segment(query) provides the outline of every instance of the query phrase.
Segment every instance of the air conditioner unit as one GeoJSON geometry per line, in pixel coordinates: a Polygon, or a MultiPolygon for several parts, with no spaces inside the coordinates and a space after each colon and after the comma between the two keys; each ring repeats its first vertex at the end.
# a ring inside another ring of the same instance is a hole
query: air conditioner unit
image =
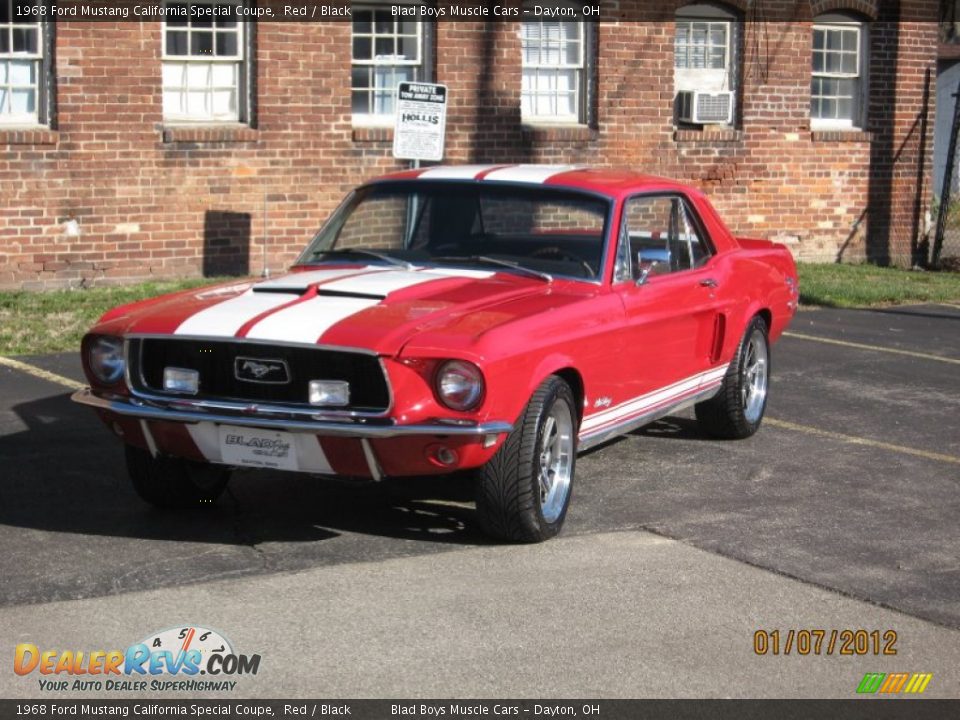
{"type": "Polygon", "coordinates": [[[728,124],[732,122],[733,108],[733,93],[729,91],[710,92],[696,91],[679,91],[677,95],[678,119],[684,122],[699,124],[728,124]]]}

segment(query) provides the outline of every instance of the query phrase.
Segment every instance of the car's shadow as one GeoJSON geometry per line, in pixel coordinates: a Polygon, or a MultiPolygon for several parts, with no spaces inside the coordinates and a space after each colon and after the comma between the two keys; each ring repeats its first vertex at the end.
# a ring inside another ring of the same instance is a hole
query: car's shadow
{"type": "Polygon", "coordinates": [[[270,542],[317,542],[350,532],[443,543],[485,543],[468,504],[474,492],[469,477],[423,478],[379,483],[350,483],[290,473],[247,471],[236,472],[226,493],[212,506],[177,512],[157,510],[145,504],[134,493],[127,477],[121,444],[88,409],[74,405],[66,394],[15,405],[12,409],[21,427],[0,437],[0,525],[64,533],[189,542],[248,545],[270,542]]]}

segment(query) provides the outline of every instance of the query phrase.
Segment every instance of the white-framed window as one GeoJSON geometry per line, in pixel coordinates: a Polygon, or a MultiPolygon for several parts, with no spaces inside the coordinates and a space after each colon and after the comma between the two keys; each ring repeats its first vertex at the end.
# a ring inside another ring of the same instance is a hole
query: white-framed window
{"type": "Polygon", "coordinates": [[[697,3],[679,8],[675,16],[674,55],[674,88],[676,99],[675,111],[678,123],[683,117],[680,109],[683,105],[678,94],[696,92],[722,95],[715,102],[724,102],[731,107],[731,117],[736,118],[736,105],[739,76],[737,45],[740,34],[740,17],[734,9],[718,4],[697,3]]]}
{"type": "Polygon", "coordinates": [[[526,121],[554,121],[580,123],[586,122],[587,51],[586,46],[585,23],[552,21],[523,21],[521,25],[522,76],[521,95],[521,118],[526,121]]]}
{"type": "Polygon", "coordinates": [[[241,122],[246,120],[247,106],[245,75],[246,23],[239,20],[237,10],[242,0],[202,0],[197,2],[166,2],[167,14],[163,24],[163,54],[162,71],[163,117],[166,122],[241,122]],[[180,8],[181,18],[170,13],[171,8],[180,8]]]}
{"type": "Polygon", "coordinates": [[[730,54],[731,23],[727,21],[718,21],[685,19],[677,18],[676,23],[675,46],[675,68],[685,70],[708,70],[725,72],[730,64],[730,54]]]}
{"type": "Polygon", "coordinates": [[[39,9],[41,5],[39,0],[0,0],[0,125],[39,125],[44,121],[41,110],[44,88],[43,56],[45,24],[40,20],[39,9]]]}
{"type": "Polygon", "coordinates": [[[424,25],[423,21],[407,20],[394,16],[392,6],[366,5],[354,5],[352,12],[352,58],[351,79],[352,113],[354,121],[359,123],[384,124],[393,122],[395,96],[398,83],[424,80],[424,25]]]}
{"type": "Polygon", "coordinates": [[[867,24],[848,19],[843,16],[824,16],[815,20],[812,31],[811,86],[810,116],[812,128],[858,128],[863,126],[863,116],[866,69],[867,24]]]}

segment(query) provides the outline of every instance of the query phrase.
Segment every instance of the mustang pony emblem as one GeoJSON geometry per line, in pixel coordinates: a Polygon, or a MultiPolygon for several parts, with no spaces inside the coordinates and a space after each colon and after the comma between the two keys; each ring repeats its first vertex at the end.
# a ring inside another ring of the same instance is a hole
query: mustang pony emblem
{"type": "Polygon", "coordinates": [[[240,381],[282,384],[290,382],[289,372],[286,362],[282,360],[254,359],[238,357],[235,360],[235,377],[240,381]]]}

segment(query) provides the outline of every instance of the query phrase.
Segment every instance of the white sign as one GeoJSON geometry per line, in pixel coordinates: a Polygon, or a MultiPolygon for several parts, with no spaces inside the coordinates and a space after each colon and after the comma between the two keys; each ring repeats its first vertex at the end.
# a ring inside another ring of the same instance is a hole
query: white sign
{"type": "Polygon", "coordinates": [[[222,462],[232,465],[298,471],[298,464],[294,436],[289,432],[276,431],[221,425],[219,429],[219,437],[222,462]]]}
{"type": "Polygon", "coordinates": [[[444,153],[447,89],[445,85],[428,83],[400,82],[397,89],[396,114],[393,150],[394,157],[399,159],[441,161],[444,153]]]}

